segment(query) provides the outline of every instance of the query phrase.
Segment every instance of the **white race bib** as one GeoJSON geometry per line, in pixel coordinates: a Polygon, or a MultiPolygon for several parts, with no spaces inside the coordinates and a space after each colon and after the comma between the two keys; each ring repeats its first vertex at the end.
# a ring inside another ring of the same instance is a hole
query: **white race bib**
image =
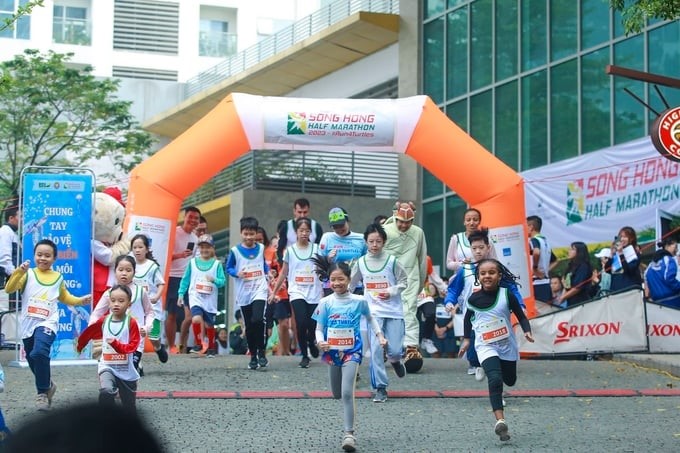
{"type": "Polygon", "coordinates": [[[127,354],[117,352],[111,345],[104,341],[102,345],[102,353],[101,360],[107,364],[111,366],[120,366],[124,365],[127,366],[128,362],[127,354]]]}
{"type": "Polygon", "coordinates": [[[504,318],[496,318],[488,322],[481,324],[479,328],[480,336],[484,344],[495,343],[508,338],[510,334],[507,324],[504,318]]]}
{"type": "Polygon", "coordinates": [[[45,320],[50,316],[52,303],[48,300],[45,300],[31,297],[28,301],[27,312],[27,316],[38,319],[45,320]]]}
{"type": "Polygon", "coordinates": [[[354,333],[354,328],[350,327],[346,328],[333,328],[329,327],[327,331],[327,341],[331,349],[340,350],[345,350],[350,349],[354,347],[354,342],[355,338],[354,333]]]}
{"type": "Polygon", "coordinates": [[[206,280],[202,279],[198,279],[195,284],[195,289],[198,293],[203,294],[212,294],[214,286],[212,283],[206,280]]]}

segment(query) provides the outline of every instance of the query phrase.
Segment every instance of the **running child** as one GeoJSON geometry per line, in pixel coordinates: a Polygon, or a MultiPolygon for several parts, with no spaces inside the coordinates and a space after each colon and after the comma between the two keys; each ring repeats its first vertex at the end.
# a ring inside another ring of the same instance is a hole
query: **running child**
{"type": "Polygon", "coordinates": [[[123,406],[134,411],[136,407],[136,398],[137,382],[140,376],[134,364],[134,358],[141,341],[139,326],[133,316],[128,312],[132,303],[132,293],[128,285],[115,284],[108,292],[108,313],[86,328],[79,337],[77,343],[77,351],[82,351],[90,340],[103,339],[102,352],[98,365],[98,371],[100,386],[99,403],[103,405],[113,405],[117,393],[119,395],[123,406]]]}
{"type": "Polygon", "coordinates": [[[500,287],[501,280],[512,280],[517,279],[496,259],[484,259],[477,263],[475,274],[475,283],[480,285],[481,289],[470,296],[467,302],[467,310],[464,320],[464,339],[459,350],[459,357],[463,356],[470,346],[470,339],[473,334],[475,338],[474,347],[488,379],[489,397],[496,422],[494,430],[502,442],[509,440],[508,425],[504,418],[502,395],[504,383],[509,386],[514,386],[517,377],[516,370],[519,352],[510,317],[514,313],[524,333],[525,338],[530,342],[534,341],[530,324],[516,296],[509,289],[500,287]]]}
{"type": "Polygon", "coordinates": [[[264,245],[256,242],[255,238],[257,233],[258,221],[253,217],[244,217],[240,219],[241,244],[231,248],[226,264],[227,273],[234,278],[234,292],[236,303],[243,316],[247,341],[251,358],[247,369],[254,370],[267,367],[268,363],[265,352],[265,311],[268,294],[268,284],[266,278],[269,269],[264,256],[264,245]]]}
{"type": "MultiPolygon", "coordinates": [[[[462,264],[450,282],[444,302],[446,309],[453,314],[458,310],[464,317],[467,311],[467,301],[470,296],[481,288],[475,277],[477,262],[490,257],[491,249],[488,237],[488,230],[484,228],[470,233],[468,237],[470,249],[470,258],[466,264],[462,264]]],[[[474,345],[474,337],[472,337],[472,344],[467,353],[467,359],[469,363],[468,374],[475,376],[476,380],[481,381],[485,378],[484,370],[476,355],[474,345]]],[[[514,281],[502,281],[501,286],[510,288],[513,293],[522,305],[522,298],[514,281]]]]}
{"type": "MultiPolygon", "coordinates": [[[[368,249],[368,253],[357,260],[352,269],[350,288],[354,288],[358,282],[363,281],[364,291],[364,296],[368,303],[371,313],[387,342],[386,355],[396,374],[400,378],[405,376],[406,370],[402,361],[403,349],[402,345],[405,333],[403,306],[400,293],[408,286],[408,275],[397,259],[393,256],[383,251],[387,236],[383,228],[378,224],[372,224],[367,227],[364,236],[368,249]]],[[[373,402],[380,403],[387,401],[388,380],[383,355],[383,346],[369,336],[368,345],[371,351],[369,371],[374,392],[373,402]]]]}
{"type": "MultiPolygon", "coordinates": [[[[137,321],[141,336],[146,336],[152,329],[154,319],[152,306],[148,294],[143,287],[134,283],[134,278],[136,266],[136,261],[132,256],[124,255],[117,258],[115,262],[115,272],[116,284],[128,287],[131,293],[131,304],[129,309],[131,316],[137,321]]],[[[90,317],[89,323],[93,324],[107,313],[110,305],[110,291],[105,291],[90,317]]],[[[134,352],[133,361],[134,367],[139,372],[140,376],[144,376],[141,361],[144,349],[144,342],[140,342],[136,352],[134,352]]]]}
{"type": "Polygon", "coordinates": [[[134,278],[134,283],[139,286],[143,287],[148,295],[150,303],[152,304],[153,318],[151,330],[148,333],[148,337],[159,359],[162,363],[166,363],[168,359],[168,353],[165,347],[161,342],[161,328],[164,312],[161,297],[165,282],[160,267],[154,258],[150,248],[150,242],[148,236],[142,234],[138,234],[131,239],[131,250],[136,262],[134,278]]]}
{"type": "Polygon", "coordinates": [[[184,294],[188,291],[190,309],[192,318],[192,330],[194,335],[195,345],[191,351],[193,353],[207,354],[207,358],[214,357],[217,353],[217,346],[215,340],[215,320],[218,309],[218,289],[224,286],[226,279],[221,263],[215,258],[215,254],[213,238],[206,233],[199,238],[198,245],[200,255],[191,259],[179,286],[178,300],[183,300],[184,294]],[[202,337],[202,331],[206,332],[207,342],[202,337]]]}
{"type": "Polygon", "coordinates": [[[286,279],[288,280],[288,292],[295,317],[298,342],[302,357],[298,367],[303,368],[308,368],[310,363],[309,353],[314,358],[319,357],[319,350],[315,342],[316,323],[312,316],[322,295],[322,287],[321,283],[314,274],[314,263],[312,259],[319,252],[318,245],[309,241],[312,229],[312,221],[304,216],[293,221],[297,237],[296,243],[286,249],[283,256],[283,261],[281,272],[270,297],[270,303],[275,297],[276,293],[286,279]]]}
{"type": "Polygon", "coordinates": [[[319,348],[324,351],[322,359],[329,364],[329,379],[333,397],[343,401],[344,434],[342,444],[343,450],[350,452],[356,451],[356,440],[354,432],[355,401],[354,403],[356,376],[362,358],[362,341],[359,329],[362,315],[369,322],[379,344],[383,346],[388,344],[376,320],[371,315],[370,309],[364,296],[352,294],[348,291],[351,274],[349,266],[343,262],[333,262],[326,257],[316,255],[312,258],[316,266],[316,271],[321,281],[329,281],[332,293],[321,299],[313,316],[317,323],[316,338],[319,348]]]}
{"type": "Polygon", "coordinates": [[[16,268],[7,282],[5,292],[12,293],[21,290],[23,303],[21,309],[20,332],[28,365],[34,375],[37,393],[36,402],[36,409],[40,411],[49,410],[57,387],[51,379],[50,360],[50,349],[56,337],[59,319],[58,301],[71,305],[82,305],[91,303],[91,295],[77,297],[70,294],[65,286],[63,276],[52,268],[57,256],[57,247],[51,240],[42,239],[34,246],[34,260],[36,267],[30,269],[30,261],[26,261],[16,268]]]}

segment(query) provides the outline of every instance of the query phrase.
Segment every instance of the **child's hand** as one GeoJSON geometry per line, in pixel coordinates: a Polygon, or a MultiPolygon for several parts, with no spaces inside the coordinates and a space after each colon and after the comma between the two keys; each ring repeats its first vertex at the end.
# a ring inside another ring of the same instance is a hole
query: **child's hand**
{"type": "Polygon", "coordinates": [[[178,307],[182,307],[184,303],[183,296],[184,295],[179,295],[177,301],[177,305],[178,307]]]}
{"type": "Polygon", "coordinates": [[[92,295],[90,294],[83,296],[80,299],[81,304],[84,305],[91,303],[92,299],[92,295]]]}
{"type": "Polygon", "coordinates": [[[532,332],[525,332],[524,335],[526,340],[532,343],[535,341],[533,337],[532,332]]]}
{"type": "Polygon", "coordinates": [[[381,300],[387,300],[391,297],[390,296],[389,292],[381,292],[377,293],[377,298],[381,300]]]}
{"type": "Polygon", "coordinates": [[[329,351],[330,347],[330,345],[325,341],[319,341],[321,342],[317,342],[317,347],[325,352],[329,351]]]}
{"type": "Polygon", "coordinates": [[[455,313],[457,306],[458,305],[448,302],[445,306],[445,310],[450,313],[455,313]]]}
{"type": "Polygon", "coordinates": [[[381,334],[378,335],[379,344],[384,347],[388,344],[388,343],[387,339],[381,334]]]}
{"type": "Polygon", "coordinates": [[[30,267],[30,262],[31,261],[27,260],[23,262],[22,262],[20,266],[19,267],[22,271],[27,272],[30,267]]]}
{"type": "Polygon", "coordinates": [[[155,304],[159,301],[160,297],[160,295],[156,294],[157,295],[149,296],[149,300],[151,304],[155,304]]]}
{"type": "Polygon", "coordinates": [[[467,338],[465,338],[461,344],[459,350],[458,357],[461,358],[464,356],[468,349],[470,344],[470,340],[467,338]]]}
{"type": "Polygon", "coordinates": [[[112,337],[108,338],[107,337],[106,341],[109,345],[113,343],[116,339],[112,337]]]}
{"type": "Polygon", "coordinates": [[[146,336],[147,332],[145,327],[141,327],[139,328],[140,334],[143,338],[144,337],[146,336]]]}
{"type": "Polygon", "coordinates": [[[240,271],[238,271],[237,276],[239,278],[243,278],[245,274],[246,273],[242,270],[240,271]]]}

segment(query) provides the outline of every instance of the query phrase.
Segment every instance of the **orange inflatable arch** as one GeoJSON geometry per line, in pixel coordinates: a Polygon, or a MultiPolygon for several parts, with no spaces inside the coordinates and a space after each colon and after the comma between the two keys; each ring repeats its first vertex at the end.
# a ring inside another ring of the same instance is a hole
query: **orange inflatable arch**
{"type": "Polygon", "coordinates": [[[221,170],[250,150],[257,149],[394,152],[409,155],[472,206],[483,212],[485,226],[490,228],[499,258],[516,274],[520,275],[521,289],[530,313],[534,312],[529,273],[523,179],[516,172],[490,153],[454,123],[426,95],[397,99],[312,99],[258,96],[233,93],[184,133],[131,171],[125,228],[128,233],[163,230],[166,235],[164,241],[154,241],[154,254],[158,257],[169,257],[171,251],[167,244],[173,244],[176,219],[184,199],[221,170]]]}

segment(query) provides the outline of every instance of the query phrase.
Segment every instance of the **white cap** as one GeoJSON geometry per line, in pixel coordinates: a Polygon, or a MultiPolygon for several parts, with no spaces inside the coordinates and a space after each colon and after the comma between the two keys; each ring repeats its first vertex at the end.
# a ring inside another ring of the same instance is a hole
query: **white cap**
{"type": "Polygon", "coordinates": [[[610,258],[611,256],[611,249],[609,248],[602,248],[601,250],[594,255],[597,258],[610,258]]]}

